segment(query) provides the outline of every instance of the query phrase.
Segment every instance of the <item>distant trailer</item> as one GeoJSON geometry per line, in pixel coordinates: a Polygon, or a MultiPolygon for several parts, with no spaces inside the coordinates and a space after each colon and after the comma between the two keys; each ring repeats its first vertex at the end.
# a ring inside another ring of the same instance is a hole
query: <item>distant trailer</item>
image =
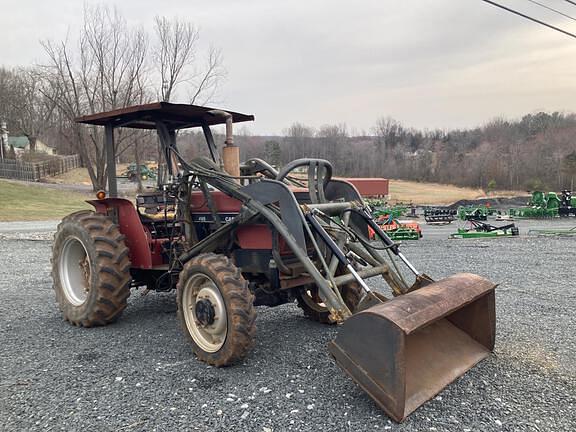
{"type": "Polygon", "coordinates": [[[382,178],[345,178],[345,180],[353,184],[356,188],[362,197],[367,198],[383,198],[389,196],[389,180],[382,178]]]}

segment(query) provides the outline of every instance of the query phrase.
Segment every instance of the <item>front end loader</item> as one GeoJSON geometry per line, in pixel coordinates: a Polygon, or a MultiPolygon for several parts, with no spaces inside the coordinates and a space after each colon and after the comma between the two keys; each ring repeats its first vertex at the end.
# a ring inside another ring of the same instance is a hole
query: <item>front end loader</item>
{"type": "Polygon", "coordinates": [[[78,118],[81,123],[104,126],[108,166],[108,196],[90,201],[96,211],[76,213],[64,219],[55,236],[53,255],[54,288],[61,309],[66,320],[85,327],[107,324],[119,318],[132,286],[159,291],[177,290],[178,317],[184,334],[198,359],[218,367],[233,364],[247,355],[255,339],[256,305],[274,306],[296,301],[308,318],[328,324],[341,324],[337,338],[329,344],[329,350],[339,366],[396,421],[400,421],[492,352],[495,336],[495,284],[477,275],[459,274],[437,281],[416,269],[401,252],[399,246],[380,229],[358,191],[349,181],[332,178],[332,165],[327,160],[306,158],[295,160],[278,169],[258,158],[240,163],[231,128],[234,122],[253,120],[252,116],[197,106],[154,103],[78,118]],[[159,189],[136,196],[136,204],[117,197],[114,157],[114,128],[156,129],[165,158],[158,181],[159,189]],[[185,160],[176,142],[177,130],[201,126],[207,143],[209,157],[185,160]],[[222,151],[215,145],[210,126],[226,124],[226,137],[222,151]],[[389,294],[372,288],[385,280],[389,294]],[[375,233],[376,241],[368,240],[369,230],[375,233]]]}

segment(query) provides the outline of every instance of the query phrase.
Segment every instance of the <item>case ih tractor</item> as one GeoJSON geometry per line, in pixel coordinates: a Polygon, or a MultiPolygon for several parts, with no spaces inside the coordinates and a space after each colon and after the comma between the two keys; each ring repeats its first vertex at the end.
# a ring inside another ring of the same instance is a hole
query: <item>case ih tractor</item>
{"type": "Polygon", "coordinates": [[[256,305],[274,306],[296,301],[309,319],[328,324],[341,324],[338,335],[328,348],[338,365],[394,419],[398,422],[492,352],[495,335],[495,284],[474,274],[458,274],[436,282],[416,269],[374,221],[356,188],[350,182],[332,177],[332,165],[326,160],[303,158],[276,169],[261,159],[250,159],[241,164],[232,133],[233,123],[254,120],[253,116],[190,105],[153,103],[78,118],[79,123],[104,126],[108,169],[108,198],[101,192],[91,201],[94,211],[80,211],[65,217],[58,228],[53,245],[52,272],[56,297],[65,319],[77,326],[91,327],[115,322],[126,307],[131,288],[145,286],[148,290],[163,291],[176,290],[179,325],[198,359],[214,366],[229,366],[247,355],[255,340],[256,305]],[[114,128],[156,129],[166,161],[157,191],[137,195],[135,204],[116,195],[114,128]],[[185,160],[177,147],[177,131],[186,128],[202,128],[210,157],[185,160]],[[392,294],[388,299],[365,284],[368,277],[387,282],[392,294]],[[226,139],[221,153],[213,138],[210,126],[226,124],[226,139]],[[377,241],[368,241],[368,226],[375,232],[377,241]]]}

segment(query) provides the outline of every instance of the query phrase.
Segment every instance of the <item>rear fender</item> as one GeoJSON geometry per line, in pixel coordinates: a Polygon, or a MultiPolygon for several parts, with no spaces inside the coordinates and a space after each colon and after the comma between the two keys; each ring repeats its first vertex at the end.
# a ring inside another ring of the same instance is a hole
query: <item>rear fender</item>
{"type": "Polygon", "coordinates": [[[87,202],[93,206],[97,213],[107,214],[112,217],[118,225],[120,231],[125,237],[125,242],[129,250],[131,263],[133,268],[148,269],[152,269],[152,258],[147,235],[136,210],[133,204],[129,200],[118,198],[107,198],[100,200],[88,200],[87,202]]]}

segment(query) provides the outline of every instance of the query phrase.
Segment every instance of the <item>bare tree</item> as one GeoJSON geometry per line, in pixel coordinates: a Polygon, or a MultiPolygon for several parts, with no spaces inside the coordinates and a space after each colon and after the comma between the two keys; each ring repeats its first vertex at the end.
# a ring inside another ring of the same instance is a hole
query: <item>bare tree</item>
{"type": "Polygon", "coordinates": [[[316,135],[318,139],[318,148],[317,153],[318,157],[331,160],[334,166],[339,170],[344,169],[346,162],[343,157],[344,151],[344,147],[347,143],[348,134],[346,125],[342,123],[337,125],[323,125],[318,131],[316,135]]]}
{"type": "MultiPolygon", "coordinates": [[[[83,128],[73,121],[79,116],[110,110],[142,102],[146,99],[145,65],[148,41],[147,36],[141,29],[130,29],[122,16],[114,9],[110,9],[104,6],[85,7],[83,26],[77,46],[66,40],[59,42],[46,41],[42,43],[49,60],[43,71],[50,84],[53,101],[69,123],[67,137],[80,155],[88,170],[94,190],[103,189],[106,183],[106,159],[102,141],[102,133],[95,127],[83,128]]],[[[126,151],[126,146],[122,147],[122,136],[118,138],[118,152],[126,151]]]]}
{"type": "Polygon", "coordinates": [[[12,115],[12,104],[11,102],[14,97],[14,87],[15,73],[11,70],[4,68],[0,68],[0,120],[8,122],[12,115]]]}
{"type": "Polygon", "coordinates": [[[12,81],[13,91],[10,101],[13,124],[10,126],[29,139],[31,153],[36,150],[36,142],[41,133],[49,127],[56,107],[55,99],[57,95],[51,93],[52,89],[49,83],[42,74],[40,70],[31,68],[17,70],[12,81]]]}
{"type": "Polygon", "coordinates": [[[171,20],[165,17],[156,16],[155,21],[155,30],[157,37],[157,42],[154,47],[153,54],[155,65],[159,72],[161,80],[161,85],[159,93],[162,101],[171,101],[175,96],[177,86],[184,85],[189,95],[190,103],[206,103],[212,99],[225,73],[222,63],[222,57],[220,51],[212,47],[209,49],[204,65],[200,66],[198,61],[199,53],[199,30],[191,23],[175,18],[171,20]]]}
{"type": "Polygon", "coordinates": [[[284,131],[285,137],[283,143],[286,151],[282,151],[282,155],[287,157],[287,160],[283,160],[284,164],[294,159],[304,157],[309,157],[313,154],[312,145],[314,134],[314,130],[311,128],[301,123],[296,122],[284,131]]]}
{"type": "Polygon", "coordinates": [[[221,81],[226,77],[226,71],[222,65],[223,63],[221,51],[214,47],[210,47],[206,58],[204,68],[194,74],[191,89],[191,94],[188,101],[193,104],[205,105],[214,99],[220,86],[221,81]]]}
{"type": "Polygon", "coordinates": [[[382,117],[377,120],[374,130],[376,136],[379,149],[386,153],[400,143],[405,134],[405,131],[401,123],[390,117],[382,117]]]}

